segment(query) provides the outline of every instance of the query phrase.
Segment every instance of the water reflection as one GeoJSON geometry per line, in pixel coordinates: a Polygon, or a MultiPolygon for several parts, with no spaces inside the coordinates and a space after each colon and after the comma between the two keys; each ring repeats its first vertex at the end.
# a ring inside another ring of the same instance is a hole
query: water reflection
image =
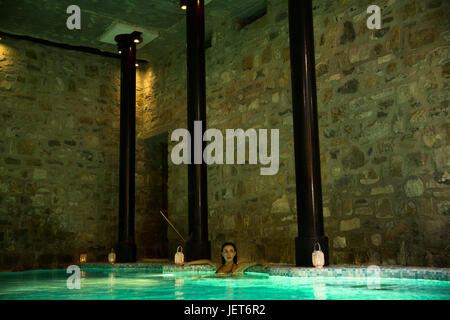
{"type": "Polygon", "coordinates": [[[180,289],[182,290],[184,285],[184,280],[182,279],[175,279],[175,291],[174,293],[176,297],[174,298],[177,300],[185,299],[184,298],[184,292],[182,291],[177,291],[180,289]]]}
{"type": "Polygon", "coordinates": [[[220,299],[229,300],[278,299],[283,300],[294,299],[299,300],[303,299],[368,300],[376,299],[403,300],[429,299],[438,300],[449,300],[450,285],[449,281],[406,279],[393,279],[380,277],[380,269],[370,267],[367,271],[357,277],[295,277],[273,276],[266,279],[233,277],[214,277],[209,274],[176,273],[162,274],[135,272],[84,271],[80,272],[81,290],[69,290],[66,285],[68,275],[65,270],[54,272],[7,273],[0,276],[0,300],[7,299],[43,299],[47,300],[72,299],[115,299],[124,300],[131,299],[198,300],[220,299]]]}
{"type": "Polygon", "coordinates": [[[366,273],[366,280],[367,288],[370,289],[379,289],[381,288],[380,283],[381,285],[381,272],[379,267],[375,265],[372,265],[367,268],[366,273]]]}
{"type": "Polygon", "coordinates": [[[314,299],[317,300],[325,300],[327,299],[326,290],[326,285],[325,283],[315,282],[312,284],[313,288],[314,299]]]}
{"type": "Polygon", "coordinates": [[[109,276],[109,285],[112,287],[114,285],[115,281],[115,277],[114,273],[110,273],[109,276]]]}

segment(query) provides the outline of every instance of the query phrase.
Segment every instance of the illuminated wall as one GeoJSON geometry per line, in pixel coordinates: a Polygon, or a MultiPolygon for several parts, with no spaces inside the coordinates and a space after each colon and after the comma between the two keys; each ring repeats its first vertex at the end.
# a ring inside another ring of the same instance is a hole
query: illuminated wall
{"type": "MultiPolygon", "coordinates": [[[[432,1],[314,1],[315,48],[325,232],[329,239],[331,264],[371,264],[448,266],[449,163],[448,82],[448,2],[432,1]],[[381,7],[381,30],[368,30],[366,22],[370,15],[366,11],[371,4],[381,7]]],[[[225,241],[236,241],[240,258],[244,260],[264,259],[274,262],[294,263],[294,239],[297,235],[290,71],[290,58],[289,53],[287,1],[269,1],[266,15],[240,30],[231,19],[206,21],[214,26],[211,47],[206,50],[207,128],[227,129],[280,128],[280,166],[278,174],[271,176],[260,176],[259,165],[209,165],[208,172],[209,231],[213,258],[219,262],[221,244],[225,241]]],[[[157,76],[154,86],[155,104],[146,126],[149,135],[186,127],[186,58],[184,44],[176,48],[165,60],[153,62],[157,76]]],[[[185,165],[174,165],[169,157],[169,214],[177,226],[187,235],[187,169],[185,165]]],[[[179,241],[175,233],[169,230],[169,245],[171,257],[179,241]]],[[[175,143],[169,143],[169,153],[175,143]]]]}

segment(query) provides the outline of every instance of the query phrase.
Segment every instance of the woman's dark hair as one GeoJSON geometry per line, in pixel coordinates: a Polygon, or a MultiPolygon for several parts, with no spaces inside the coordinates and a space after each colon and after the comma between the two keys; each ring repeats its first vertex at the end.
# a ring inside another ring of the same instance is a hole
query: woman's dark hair
{"type": "Polygon", "coordinates": [[[227,242],[223,244],[221,250],[221,258],[223,266],[225,264],[225,260],[222,255],[223,250],[225,246],[229,245],[233,247],[235,252],[236,252],[236,254],[233,259],[233,263],[237,264],[237,250],[235,244],[231,242],[227,242]]]}

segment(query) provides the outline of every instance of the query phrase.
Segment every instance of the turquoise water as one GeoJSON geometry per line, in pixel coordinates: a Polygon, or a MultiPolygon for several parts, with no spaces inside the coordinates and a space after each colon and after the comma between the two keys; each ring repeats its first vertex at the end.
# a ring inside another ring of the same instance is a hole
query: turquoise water
{"type": "Polygon", "coordinates": [[[68,289],[67,280],[70,275],[64,270],[47,270],[0,273],[0,300],[20,300],[24,299],[47,300],[87,300],[113,299],[126,300],[144,299],[163,300],[208,300],[212,299],[227,300],[302,300],[318,299],[346,300],[450,300],[450,281],[381,278],[379,283],[375,281],[368,281],[364,278],[336,277],[295,277],[273,276],[256,273],[246,273],[242,275],[232,275],[218,276],[211,272],[189,272],[163,273],[159,271],[137,270],[95,270],[81,271],[80,289],[68,289]]]}

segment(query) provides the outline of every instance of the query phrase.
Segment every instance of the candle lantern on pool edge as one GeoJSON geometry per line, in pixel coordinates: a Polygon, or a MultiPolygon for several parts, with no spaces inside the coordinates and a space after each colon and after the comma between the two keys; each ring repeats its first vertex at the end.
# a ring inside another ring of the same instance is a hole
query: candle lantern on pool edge
{"type": "Polygon", "coordinates": [[[184,262],[184,255],[182,251],[182,246],[178,246],[177,249],[177,251],[175,255],[175,264],[183,264],[184,262]]]}
{"type": "Polygon", "coordinates": [[[80,254],[80,263],[86,263],[87,261],[87,254],[80,254]]]}
{"type": "Polygon", "coordinates": [[[114,264],[116,260],[116,255],[113,248],[112,250],[111,248],[111,251],[108,256],[108,259],[109,263],[114,264]]]}
{"type": "Polygon", "coordinates": [[[314,246],[314,250],[312,254],[312,262],[315,268],[322,268],[324,264],[324,255],[322,251],[321,250],[320,245],[317,241],[316,244],[314,246]],[[318,250],[316,250],[316,245],[318,245],[318,250]]]}

